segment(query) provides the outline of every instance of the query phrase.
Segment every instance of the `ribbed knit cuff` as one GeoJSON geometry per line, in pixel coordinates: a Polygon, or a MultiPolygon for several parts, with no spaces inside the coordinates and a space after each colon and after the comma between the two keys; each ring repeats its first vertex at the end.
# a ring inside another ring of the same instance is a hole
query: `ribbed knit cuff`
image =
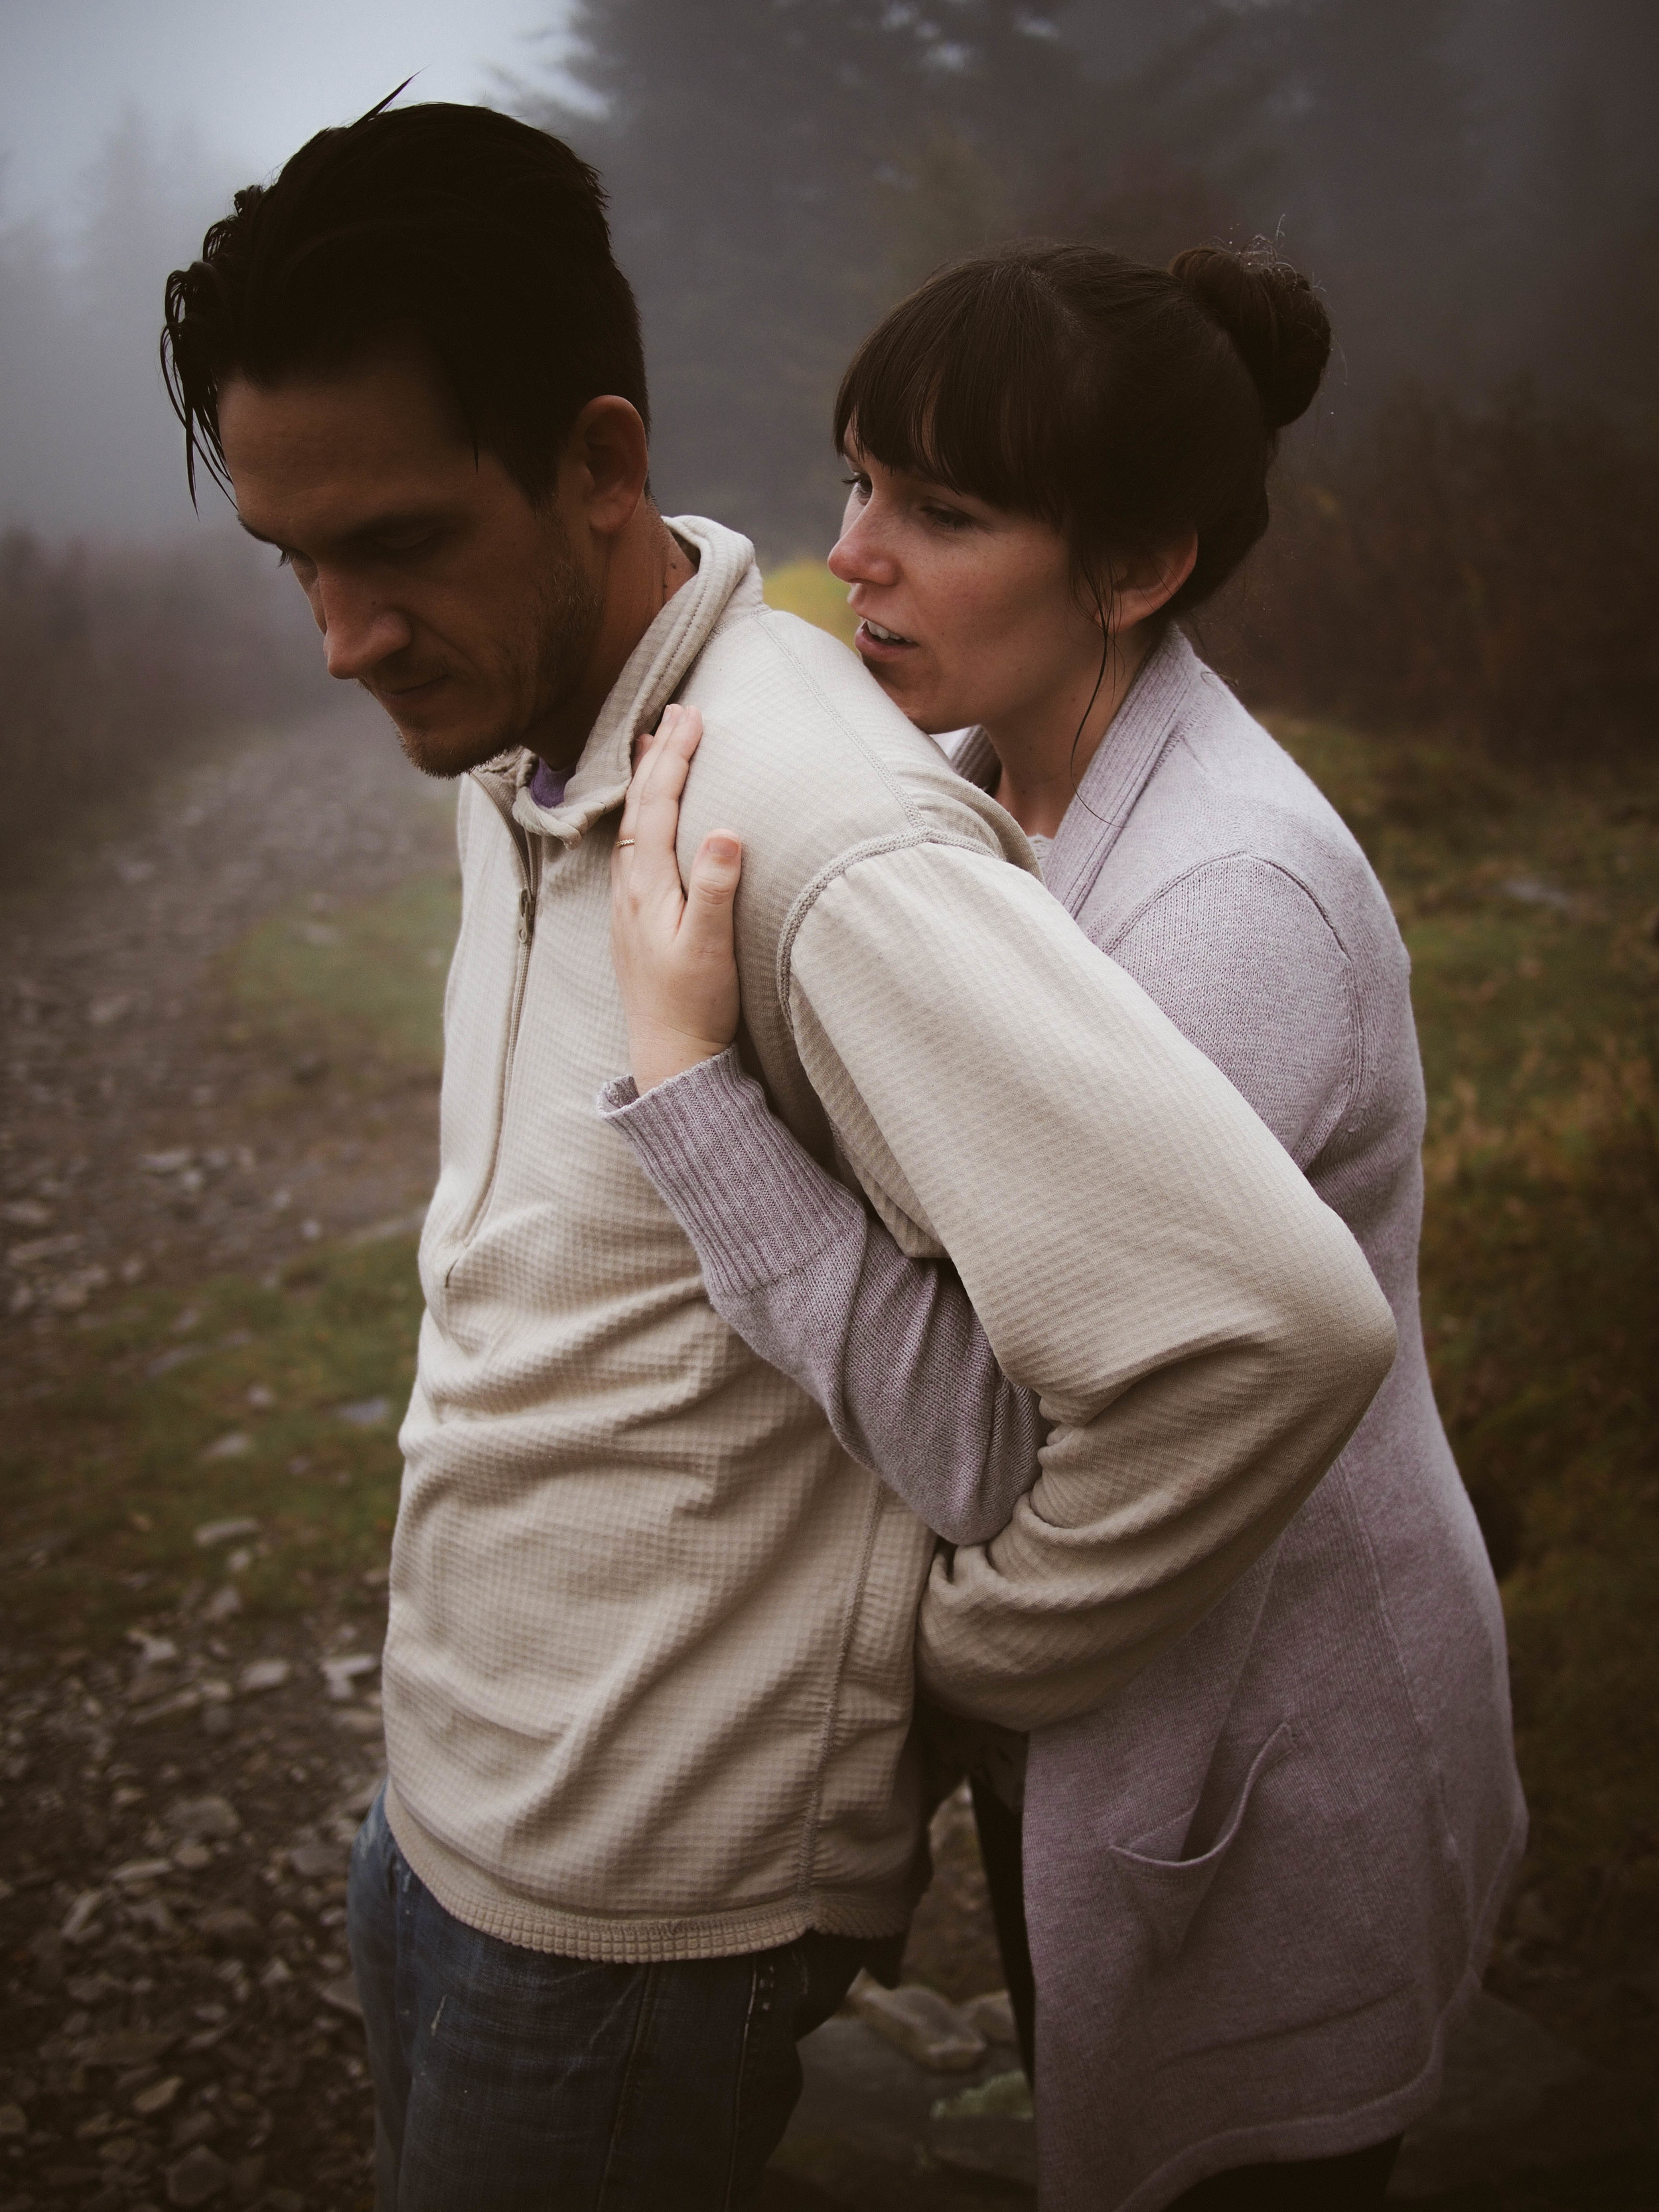
{"type": "Polygon", "coordinates": [[[771,1114],[761,1085],[743,1072],[735,1047],[640,1094],[631,1075],[615,1079],[600,1091],[597,1103],[601,1116],[629,1139],[642,1168],[691,1239],[714,1297],[746,1296],[801,1267],[859,1224],[862,1212],[855,1199],[821,1168],[771,1114]]]}

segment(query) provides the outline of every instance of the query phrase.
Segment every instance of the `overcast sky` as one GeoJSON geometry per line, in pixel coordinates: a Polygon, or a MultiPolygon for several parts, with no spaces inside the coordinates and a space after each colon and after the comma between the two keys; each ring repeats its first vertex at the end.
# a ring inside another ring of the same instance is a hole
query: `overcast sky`
{"type": "Polygon", "coordinates": [[[494,68],[537,74],[547,48],[532,35],[562,20],[565,0],[0,0],[0,154],[8,156],[0,182],[0,219],[54,216],[122,112],[137,106],[166,138],[182,125],[199,143],[207,167],[246,182],[272,169],[319,126],[351,118],[411,73],[421,73],[409,97],[466,100],[489,95],[494,68]]]}

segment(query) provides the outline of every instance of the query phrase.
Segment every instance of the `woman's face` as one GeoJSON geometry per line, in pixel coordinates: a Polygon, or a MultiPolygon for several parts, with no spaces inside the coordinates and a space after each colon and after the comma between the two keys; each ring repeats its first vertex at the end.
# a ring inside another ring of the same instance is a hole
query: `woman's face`
{"type": "Polygon", "coordinates": [[[1085,695],[1098,675],[1102,642],[1099,624],[1078,605],[1066,542],[1050,525],[1007,512],[920,477],[890,470],[849,442],[849,494],[840,538],[829,557],[831,572],[850,586],[849,605],[860,621],[854,643],[867,668],[906,715],[923,731],[938,733],[975,723],[1010,732],[1071,712],[1080,684],[1085,695]]]}

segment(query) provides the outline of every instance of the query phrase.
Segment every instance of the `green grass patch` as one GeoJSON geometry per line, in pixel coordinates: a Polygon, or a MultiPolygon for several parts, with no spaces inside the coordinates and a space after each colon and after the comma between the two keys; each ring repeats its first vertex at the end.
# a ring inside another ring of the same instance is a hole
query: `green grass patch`
{"type": "Polygon", "coordinates": [[[251,933],[228,957],[227,980],[233,1005],[244,1022],[299,1054],[350,1054],[368,1045],[384,1060],[413,1069],[436,1069],[441,1062],[441,1014],[447,973],[459,922],[459,877],[447,871],[412,878],[376,899],[337,907],[312,900],[286,907],[251,933]]]}
{"type": "Polygon", "coordinates": [[[65,1643],[98,1642],[174,1603],[191,1586],[222,1583],[234,1542],[203,1550],[193,1532],[209,1522],[247,1516],[259,1522],[258,1537],[240,1540],[255,1555],[234,1577],[250,1615],[295,1611],[354,1585],[386,1559],[401,1473],[396,1437],[412,1380],[422,1297],[408,1238],[337,1249],[296,1267],[275,1288],[231,1277],[204,1284],[182,1310],[177,1297],[139,1299],[103,1326],[77,1334],[73,1370],[9,1412],[0,1466],[13,1534],[7,1609],[13,1634],[65,1643]]]}
{"type": "Polygon", "coordinates": [[[1518,1750],[1533,1815],[1531,1871],[1556,1919],[1609,1972],[1659,1939],[1659,1649],[1648,1624],[1659,1577],[1659,1133],[1653,1079],[1659,987],[1659,776],[1650,768],[1579,782],[1534,781],[1434,748],[1374,743],[1328,726],[1278,720],[1276,731],[1344,811],[1390,889],[1413,960],[1413,995],[1429,1095],[1422,1277],[1425,1326],[1440,1407],[1502,1578],[1510,1639],[1518,1750]]]}

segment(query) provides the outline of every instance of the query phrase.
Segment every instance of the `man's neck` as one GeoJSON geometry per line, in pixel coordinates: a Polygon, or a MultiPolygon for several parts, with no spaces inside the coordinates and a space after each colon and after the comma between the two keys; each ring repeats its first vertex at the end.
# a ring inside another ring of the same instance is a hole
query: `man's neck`
{"type": "Polygon", "coordinates": [[[639,510],[613,543],[603,574],[599,620],[579,685],[536,734],[534,749],[554,768],[569,769],[578,761],[594,722],[633,651],[667,602],[696,573],[696,564],[649,501],[641,501],[639,510]]]}

